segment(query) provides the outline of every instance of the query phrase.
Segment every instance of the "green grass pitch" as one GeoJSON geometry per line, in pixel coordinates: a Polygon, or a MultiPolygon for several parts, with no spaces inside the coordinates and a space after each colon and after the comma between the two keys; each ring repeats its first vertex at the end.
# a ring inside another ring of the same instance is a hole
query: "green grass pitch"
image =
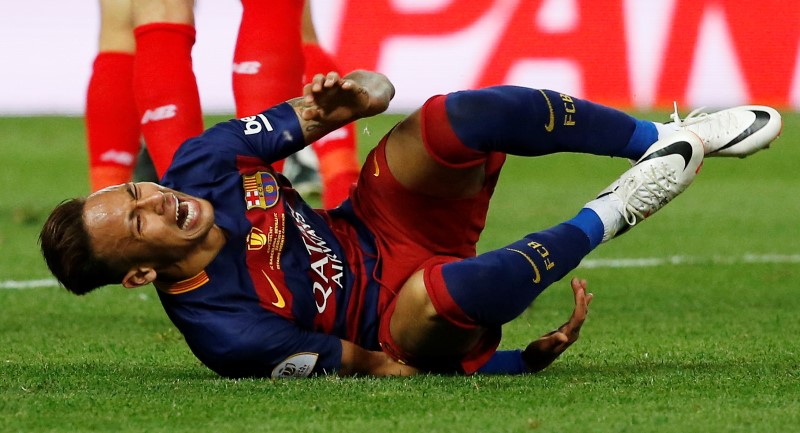
{"type": "MultiPolygon", "coordinates": [[[[46,213],[62,199],[88,192],[82,118],[0,118],[0,292],[0,431],[5,432],[546,432],[791,432],[800,429],[800,180],[800,115],[786,112],[784,134],[769,150],[745,159],[708,159],[693,187],[664,210],[624,236],[597,249],[573,274],[587,279],[595,298],[580,341],[550,368],[539,374],[519,377],[466,377],[428,376],[388,379],[319,377],[307,380],[226,380],[217,377],[196,361],[161,309],[152,287],[137,290],[109,287],[79,298],[56,287],[17,288],[33,281],[50,279],[39,255],[36,239],[46,213]]],[[[580,207],[627,168],[626,160],[579,155],[557,155],[534,159],[510,158],[501,178],[480,249],[495,249],[573,216],[580,207]]],[[[565,321],[571,310],[571,293],[566,279],[549,288],[526,313],[505,328],[504,348],[518,348],[565,321]]],[[[397,118],[387,115],[358,124],[363,151],[376,142],[397,118]]],[[[664,119],[663,113],[646,113],[646,117],[664,119]]]]}

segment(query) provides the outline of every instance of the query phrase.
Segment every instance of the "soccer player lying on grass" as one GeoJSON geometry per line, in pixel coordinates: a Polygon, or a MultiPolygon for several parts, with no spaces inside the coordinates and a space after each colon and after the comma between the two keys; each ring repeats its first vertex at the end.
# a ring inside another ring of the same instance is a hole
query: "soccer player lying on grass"
{"type": "Polygon", "coordinates": [[[619,111],[552,91],[505,86],[435,96],[393,128],[369,154],[349,199],[335,209],[313,210],[270,165],[347,123],[385,111],[395,92],[390,80],[378,73],[357,70],[342,78],[337,74],[318,75],[304,88],[304,95],[254,116],[222,123],[180,146],[161,184],[127,183],[60,204],[51,214],[39,238],[49,269],[68,290],[81,295],[103,285],[118,283],[130,288],[153,283],[167,313],[197,358],[222,376],[298,376],[335,372],[341,375],[407,375],[419,372],[516,374],[543,370],[577,339],[591,299],[584,280],[572,279],[576,307],[568,322],[519,351],[497,351],[503,325],[521,314],[545,288],[569,274],[592,249],[635,226],[677,196],[692,182],[706,155],[745,156],[767,146],[780,133],[781,116],[769,107],[741,107],[664,124],[636,119],[619,111]],[[505,247],[476,256],[476,245],[484,225],[489,202],[507,154],[537,156],[558,152],[579,152],[628,158],[637,162],[568,221],[525,237],[505,247]]]}

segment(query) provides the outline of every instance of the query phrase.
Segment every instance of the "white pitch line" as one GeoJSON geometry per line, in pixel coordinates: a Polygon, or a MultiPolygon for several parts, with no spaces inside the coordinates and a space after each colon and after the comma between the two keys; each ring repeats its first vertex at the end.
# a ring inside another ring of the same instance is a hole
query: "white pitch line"
{"type": "MultiPolygon", "coordinates": [[[[724,265],[750,263],[780,264],[785,263],[800,263],[800,254],[783,255],[779,254],[746,254],[737,257],[725,256],[699,257],[677,255],[659,258],[631,258],[609,259],[584,259],[579,267],[586,269],[609,268],[628,268],[712,264],[720,264],[724,265]]],[[[13,290],[58,287],[58,282],[54,279],[38,279],[36,280],[12,280],[0,281],[0,290],[4,289],[13,290]]]]}
{"type": "Polygon", "coordinates": [[[30,289],[34,288],[57,287],[59,283],[54,279],[40,279],[38,280],[12,280],[0,281],[0,289],[30,289]]]}
{"type": "Polygon", "coordinates": [[[699,257],[675,255],[663,258],[633,258],[611,259],[584,259],[579,267],[588,269],[599,268],[622,268],[645,267],[690,265],[707,264],[720,264],[724,265],[748,263],[772,263],[776,264],[787,263],[800,263],[800,254],[783,255],[779,254],[746,254],[738,257],[724,256],[699,257]]]}

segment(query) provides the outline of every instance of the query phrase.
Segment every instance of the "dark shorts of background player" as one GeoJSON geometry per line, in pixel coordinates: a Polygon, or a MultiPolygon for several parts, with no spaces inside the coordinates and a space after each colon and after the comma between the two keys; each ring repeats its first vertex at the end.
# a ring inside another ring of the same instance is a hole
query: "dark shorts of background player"
{"type": "Polygon", "coordinates": [[[486,177],[483,189],[473,197],[457,199],[439,198],[408,190],[397,181],[387,166],[385,149],[388,133],[368,155],[356,187],[350,195],[356,213],[375,236],[379,254],[381,292],[378,308],[380,318],[379,341],[384,351],[398,361],[432,372],[457,372],[471,374],[486,362],[496,350],[501,336],[500,327],[490,329],[476,347],[464,356],[451,359],[428,359],[422,354],[406,354],[393,340],[389,331],[389,323],[395,307],[397,293],[408,278],[417,270],[424,269],[426,288],[438,313],[458,326],[468,329],[476,327],[475,323],[467,323],[456,316],[448,317],[447,311],[460,310],[451,297],[438,270],[445,263],[475,256],[478,239],[485,225],[489,202],[495,188],[506,155],[501,153],[481,153],[465,147],[451,129],[444,106],[445,96],[439,95],[429,99],[422,108],[422,136],[427,150],[439,163],[451,167],[469,167],[484,164],[486,177]]]}

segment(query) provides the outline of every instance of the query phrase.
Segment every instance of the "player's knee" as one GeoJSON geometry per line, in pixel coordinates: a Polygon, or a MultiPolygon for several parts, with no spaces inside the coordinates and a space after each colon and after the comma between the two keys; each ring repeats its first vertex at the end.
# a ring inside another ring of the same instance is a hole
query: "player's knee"
{"type": "Polygon", "coordinates": [[[394,310],[390,318],[389,331],[395,344],[408,353],[417,353],[422,344],[430,335],[438,320],[438,315],[427,293],[423,277],[423,271],[418,271],[404,284],[397,296],[394,310]]]}
{"type": "MultiPolygon", "coordinates": [[[[472,196],[482,189],[485,175],[482,165],[477,165],[466,167],[455,167],[438,157],[434,150],[430,149],[423,142],[420,122],[421,118],[419,112],[415,112],[395,127],[390,133],[386,141],[385,148],[386,162],[393,177],[404,187],[409,190],[423,193],[428,196],[435,197],[460,198],[472,196]]],[[[442,144],[439,140],[434,140],[434,145],[442,144]]],[[[485,159],[485,155],[481,155],[481,159],[485,159]]]]}
{"type": "Polygon", "coordinates": [[[464,137],[458,134],[456,122],[462,120],[454,119],[446,106],[453,94],[446,96],[439,95],[429,99],[419,112],[419,119],[422,141],[428,154],[441,165],[452,168],[469,168],[481,165],[486,161],[487,153],[477,146],[471,145],[463,141],[464,137]]]}
{"type": "Polygon", "coordinates": [[[427,292],[424,281],[422,269],[413,274],[403,286],[398,294],[395,309],[392,317],[391,324],[392,334],[396,336],[418,327],[421,327],[424,323],[434,321],[438,315],[436,310],[427,292]]]}
{"type": "Polygon", "coordinates": [[[449,319],[440,314],[430,296],[423,269],[413,274],[403,286],[397,298],[395,309],[390,319],[389,330],[393,341],[401,350],[415,360],[427,363],[437,360],[455,359],[468,352],[480,338],[485,330],[478,326],[465,326],[454,323],[449,319]]]}

